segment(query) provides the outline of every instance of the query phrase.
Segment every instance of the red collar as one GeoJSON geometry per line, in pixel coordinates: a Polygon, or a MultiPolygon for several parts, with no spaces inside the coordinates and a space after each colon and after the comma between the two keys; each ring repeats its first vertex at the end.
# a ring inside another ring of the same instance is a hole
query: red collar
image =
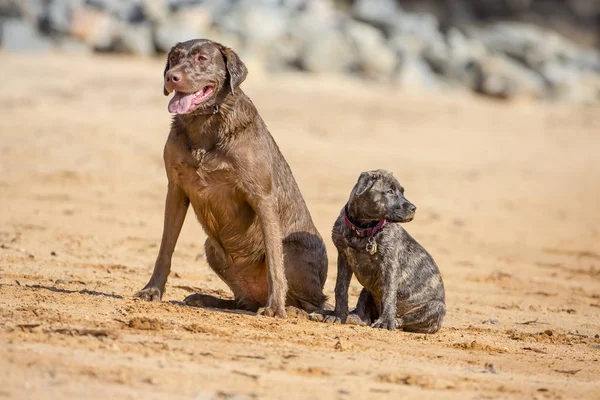
{"type": "Polygon", "coordinates": [[[343,210],[343,214],[346,225],[360,237],[364,237],[366,236],[371,237],[377,232],[383,228],[387,223],[385,219],[378,222],[375,227],[369,228],[364,229],[359,227],[352,223],[348,217],[347,208],[347,203],[343,210]]]}

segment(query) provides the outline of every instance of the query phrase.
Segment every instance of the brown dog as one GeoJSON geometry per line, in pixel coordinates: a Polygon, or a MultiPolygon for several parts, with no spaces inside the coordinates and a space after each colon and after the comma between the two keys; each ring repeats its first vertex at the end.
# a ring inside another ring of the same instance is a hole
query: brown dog
{"type": "Polygon", "coordinates": [[[169,104],[169,111],[175,115],[164,152],[164,160],[168,179],[163,236],[154,271],[147,285],[136,296],[146,300],[161,300],[171,265],[171,259],[189,204],[191,204],[208,237],[205,243],[205,252],[209,265],[232,290],[235,300],[226,300],[200,294],[191,295],[183,301],[188,305],[257,311],[262,315],[286,317],[285,304],[311,312],[322,308],[326,299],[323,289],[327,273],[327,258],[324,243],[316,228],[289,167],[252,102],[239,87],[247,75],[246,66],[232,50],[212,41],[200,39],[177,44],[169,53],[164,74],[164,94],[175,93],[169,104]]]}

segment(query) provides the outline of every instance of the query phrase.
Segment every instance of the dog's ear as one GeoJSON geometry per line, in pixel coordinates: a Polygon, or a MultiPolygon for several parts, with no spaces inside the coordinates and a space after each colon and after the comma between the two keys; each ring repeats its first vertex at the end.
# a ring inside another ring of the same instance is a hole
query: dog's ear
{"type": "Polygon", "coordinates": [[[355,196],[359,196],[363,194],[370,189],[371,189],[378,177],[370,172],[363,172],[360,176],[356,185],[355,196]]]}
{"type": "Polygon", "coordinates": [[[169,60],[170,52],[167,56],[167,58],[165,68],[163,74],[163,94],[168,97],[169,93],[166,88],[166,86],[164,82],[164,80],[166,76],[166,74],[169,69],[169,60]]]}
{"type": "Polygon", "coordinates": [[[230,82],[231,91],[233,94],[235,89],[246,79],[248,72],[247,68],[236,53],[231,49],[224,46],[220,46],[220,50],[224,58],[230,82]]]}

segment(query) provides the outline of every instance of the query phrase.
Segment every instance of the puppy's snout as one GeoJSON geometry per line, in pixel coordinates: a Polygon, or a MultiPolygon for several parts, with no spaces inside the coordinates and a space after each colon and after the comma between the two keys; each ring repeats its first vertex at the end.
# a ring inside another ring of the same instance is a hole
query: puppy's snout
{"type": "Polygon", "coordinates": [[[403,207],[406,211],[410,213],[414,213],[416,210],[416,206],[414,204],[407,202],[408,203],[404,203],[403,207]]]}

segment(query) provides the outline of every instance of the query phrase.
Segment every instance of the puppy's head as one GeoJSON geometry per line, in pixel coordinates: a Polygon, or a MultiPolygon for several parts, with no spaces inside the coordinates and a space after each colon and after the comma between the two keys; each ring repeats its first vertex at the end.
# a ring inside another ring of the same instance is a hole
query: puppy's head
{"type": "Polygon", "coordinates": [[[350,211],[354,217],[363,222],[373,221],[386,219],[391,222],[410,222],[414,217],[416,207],[404,197],[404,189],[395,177],[389,172],[385,170],[375,170],[361,173],[359,178],[351,193],[348,205],[350,211]]]}
{"type": "Polygon", "coordinates": [[[176,44],[169,52],[164,72],[164,93],[167,97],[171,92],[175,93],[169,104],[169,111],[174,114],[187,114],[199,109],[203,109],[215,105],[223,96],[233,92],[245,79],[247,75],[247,68],[234,51],[218,43],[204,39],[196,39],[176,44]]]}

